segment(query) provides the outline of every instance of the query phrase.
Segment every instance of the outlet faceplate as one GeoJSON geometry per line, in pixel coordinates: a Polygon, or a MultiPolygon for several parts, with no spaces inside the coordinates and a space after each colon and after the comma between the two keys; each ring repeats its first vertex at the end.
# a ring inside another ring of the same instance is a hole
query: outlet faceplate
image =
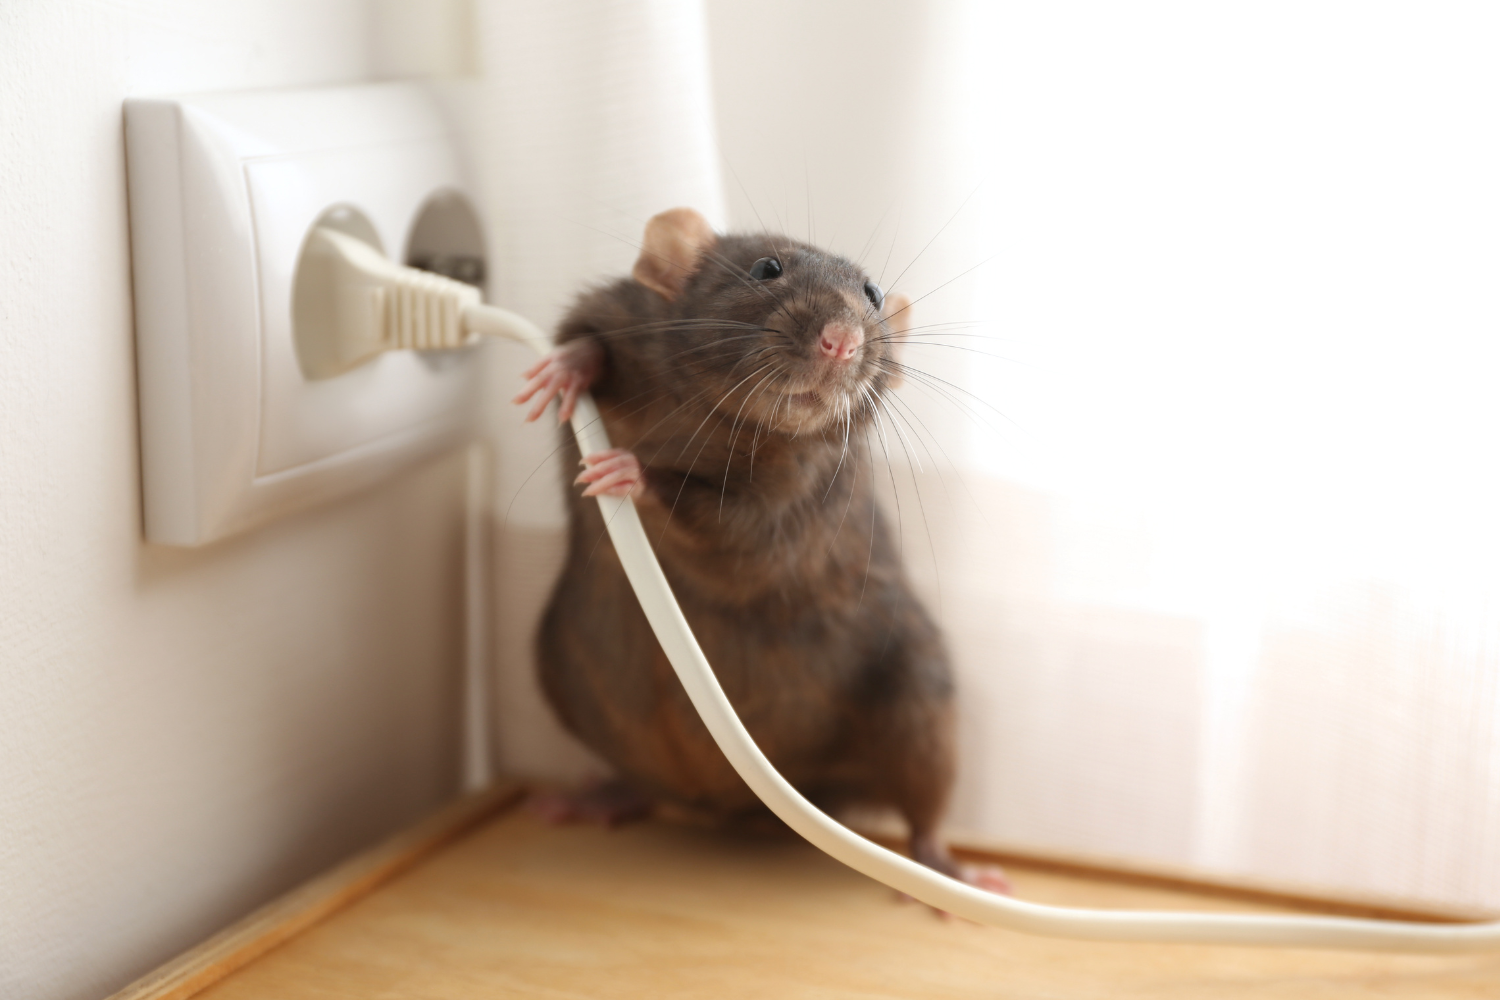
{"type": "Polygon", "coordinates": [[[442,251],[484,260],[478,225],[450,128],[437,101],[422,85],[403,83],[130,100],[125,107],[136,317],[146,533],[151,542],[197,546],[302,506],[350,493],[463,441],[470,431],[480,375],[473,352],[389,353],[333,379],[309,380],[300,369],[292,333],[292,278],[303,241],[317,220],[344,212],[396,260],[413,260],[442,251]],[[456,219],[453,247],[443,247],[444,220],[456,219]]]}

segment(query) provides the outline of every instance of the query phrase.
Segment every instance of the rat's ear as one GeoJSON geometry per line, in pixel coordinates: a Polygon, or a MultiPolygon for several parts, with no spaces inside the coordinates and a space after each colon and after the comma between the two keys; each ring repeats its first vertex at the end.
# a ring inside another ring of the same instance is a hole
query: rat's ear
{"type": "MultiPolygon", "coordinates": [[[[911,328],[912,310],[912,300],[908,295],[897,293],[885,297],[882,312],[882,318],[891,335],[889,342],[891,360],[899,364],[901,351],[906,341],[911,328]]],[[[904,379],[898,366],[887,380],[887,387],[894,388],[899,386],[904,379]]]]}
{"type": "Polygon", "coordinates": [[[698,269],[702,256],[716,245],[718,238],[704,216],[690,208],[674,208],[658,214],[647,222],[641,253],[632,270],[632,278],[671,301],[680,295],[692,275],[698,269]]]}

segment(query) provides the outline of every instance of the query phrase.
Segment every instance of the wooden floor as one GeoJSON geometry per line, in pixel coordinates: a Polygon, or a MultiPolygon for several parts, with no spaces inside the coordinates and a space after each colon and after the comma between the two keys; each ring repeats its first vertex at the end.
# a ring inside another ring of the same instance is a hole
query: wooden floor
{"type": "MultiPolygon", "coordinates": [[[[1500,956],[1440,957],[1084,943],[1033,938],[939,917],[795,841],[649,824],[618,830],[547,826],[515,810],[483,827],[200,993],[205,1000],[331,1000],[335,998],[668,998],[672,997],[1153,998],[1443,998],[1500,996],[1500,956]]],[[[1012,867],[1010,873],[1022,898],[1058,904],[1248,910],[1255,908],[1195,895],[1012,867]]]]}

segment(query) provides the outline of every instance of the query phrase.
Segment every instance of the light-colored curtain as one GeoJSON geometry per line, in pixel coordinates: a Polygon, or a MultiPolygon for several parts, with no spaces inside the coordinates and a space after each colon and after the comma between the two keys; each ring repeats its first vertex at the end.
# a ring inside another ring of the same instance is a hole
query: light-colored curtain
{"type": "Polygon", "coordinates": [[[988,99],[975,116],[992,261],[973,300],[998,356],[965,369],[965,383],[1015,421],[1009,431],[977,434],[966,454],[985,475],[1043,495],[1051,526],[1050,579],[1039,593],[1064,629],[1035,653],[965,665],[1001,709],[971,722],[972,764],[962,818],[1005,837],[1108,853],[1136,851],[1229,874],[1413,901],[1500,908],[1500,521],[1500,345],[1500,200],[1498,17],[1483,5],[1262,4],[1231,11],[1174,3],[1080,3],[1031,8],[974,4],[972,85],[988,99]],[[1039,683],[1060,701],[1049,741],[1076,789],[1031,816],[1007,804],[1007,788],[1036,780],[1005,726],[1042,727],[1021,699],[1039,683]],[[1107,639],[1078,622],[1104,616],[1107,639]]]}
{"type": "Polygon", "coordinates": [[[1500,907],[1500,715],[1500,527],[1497,251],[1500,82],[1491,52],[1500,26],[1481,6],[1258,5],[1234,13],[1172,3],[1022,5],[935,1],[904,5],[858,25],[782,3],[762,22],[728,3],[710,3],[722,143],[746,185],[728,187],[734,222],[753,226],[769,207],[923,298],[911,360],[933,377],[908,384],[890,422],[908,563],[946,627],[963,679],[963,770],[952,822],[983,838],[1038,851],[1147,862],[1321,892],[1436,905],[1500,907]]]}
{"type": "MultiPolygon", "coordinates": [[[[1032,850],[1161,864],[1323,892],[1436,905],[1500,907],[1500,476],[1496,472],[1500,324],[1496,21],[1482,6],[1265,4],[1230,12],[1185,3],[998,5],[965,0],[880,4],[691,3],[483,7],[482,39],[495,129],[485,152],[504,299],[548,321],[582,281],[627,269],[640,220],[671,203],[704,204],[734,226],[781,228],[859,258],[888,286],[922,295],[910,361],[930,375],[903,388],[889,439],[907,562],[946,628],[961,676],[963,769],[951,820],[972,835],[1032,850]]],[[[518,435],[502,413],[502,460],[500,752],[508,766],[560,776],[593,766],[555,734],[529,683],[529,619],[544,598],[558,554],[555,471],[521,482],[550,448],[550,435],[518,435]]]]}
{"type": "MultiPolygon", "coordinates": [[[[476,29],[481,79],[470,117],[475,172],[480,181],[493,264],[491,295],[549,329],[584,286],[629,272],[646,219],[666,206],[695,205],[720,226],[724,221],[707,65],[707,42],[702,7],[691,0],[625,0],[530,3],[479,3],[476,29]]],[[[497,451],[494,634],[498,671],[493,707],[496,750],[501,766],[513,772],[568,780],[603,769],[560,731],[541,697],[534,676],[531,636],[558,569],[564,548],[562,474],[553,454],[560,440],[549,418],[527,426],[509,401],[531,359],[523,348],[494,344],[490,356],[488,422],[497,451]]]]}

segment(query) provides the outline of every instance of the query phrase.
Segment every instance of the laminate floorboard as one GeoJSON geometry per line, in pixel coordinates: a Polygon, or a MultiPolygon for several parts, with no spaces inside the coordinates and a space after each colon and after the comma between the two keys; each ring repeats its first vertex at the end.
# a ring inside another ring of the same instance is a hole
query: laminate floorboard
{"type": "MultiPolygon", "coordinates": [[[[1034,938],[940,917],[788,837],[737,835],[652,822],[612,831],[589,827],[548,827],[523,811],[512,811],[429,857],[413,868],[197,995],[208,1000],[330,1000],[347,997],[464,1000],[471,998],[1049,998],[1421,998],[1500,997],[1500,956],[1422,956],[1170,945],[1104,944],[1034,938]]],[[[1009,872],[1021,898],[1068,905],[1266,912],[1271,909],[1182,892],[1012,867],[1009,872]]]]}

